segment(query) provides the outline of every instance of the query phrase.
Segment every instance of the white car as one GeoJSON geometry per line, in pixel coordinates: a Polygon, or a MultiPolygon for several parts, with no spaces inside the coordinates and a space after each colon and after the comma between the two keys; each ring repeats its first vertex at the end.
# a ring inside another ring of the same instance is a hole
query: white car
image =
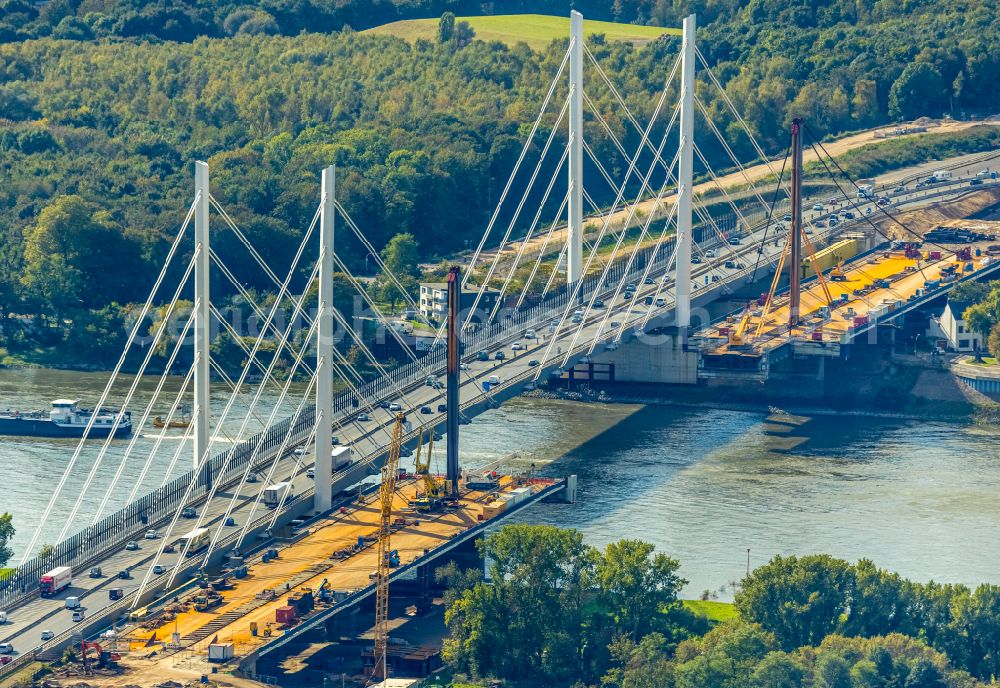
{"type": "Polygon", "coordinates": [[[51,640],[54,636],[54,632],[50,630],[43,630],[40,637],[42,641],[46,641],[51,640]]]}
{"type": "Polygon", "coordinates": [[[527,348],[520,342],[514,342],[511,346],[512,351],[516,351],[524,350],[527,348]]]}
{"type": "Polygon", "coordinates": [[[398,403],[393,402],[389,406],[389,411],[392,412],[397,412],[401,410],[401,405],[398,403]]]}
{"type": "Polygon", "coordinates": [[[704,252],[705,257],[711,259],[716,258],[716,253],[713,249],[709,249],[704,252]]]}
{"type": "Polygon", "coordinates": [[[150,529],[144,534],[144,538],[148,540],[154,540],[158,538],[158,534],[156,530],[150,529]]]}
{"type": "Polygon", "coordinates": [[[125,547],[126,551],[134,551],[140,549],[139,544],[135,541],[128,541],[125,547]]]}
{"type": "Polygon", "coordinates": [[[825,210],[825,206],[822,204],[816,203],[813,207],[813,211],[819,212],[823,212],[825,210]]]}
{"type": "Polygon", "coordinates": [[[166,570],[165,566],[160,564],[155,564],[152,569],[152,573],[155,575],[159,575],[164,574],[166,570]]]}
{"type": "Polygon", "coordinates": [[[369,416],[365,413],[359,413],[357,416],[357,421],[361,422],[365,422],[369,420],[369,416]]]}
{"type": "Polygon", "coordinates": [[[307,477],[310,478],[314,478],[315,476],[315,469],[313,468],[309,468],[306,472],[307,477]]]}

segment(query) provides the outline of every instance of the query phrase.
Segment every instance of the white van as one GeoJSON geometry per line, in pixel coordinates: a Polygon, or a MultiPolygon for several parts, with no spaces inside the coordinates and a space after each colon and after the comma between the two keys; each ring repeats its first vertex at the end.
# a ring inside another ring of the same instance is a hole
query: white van
{"type": "Polygon", "coordinates": [[[80,607],[81,603],[79,597],[72,596],[65,599],[65,608],[70,609],[76,609],[80,607]]]}
{"type": "Polygon", "coordinates": [[[501,382],[501,378],[497,375],[491,375],[488,380],[488,381],[491,386],[494,385],[499,385],[501,382]]]}

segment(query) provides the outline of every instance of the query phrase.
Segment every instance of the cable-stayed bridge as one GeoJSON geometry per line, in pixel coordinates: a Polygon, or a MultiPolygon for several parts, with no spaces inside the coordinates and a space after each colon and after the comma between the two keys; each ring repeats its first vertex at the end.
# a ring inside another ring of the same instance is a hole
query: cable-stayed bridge
{"type": "MultiPolygon", "coordinates": [[[[327,513],[340,491],[376,473],[386,450],[397,405],[407,416],[406,440],[411,444],[448,424],[448,477],[458,485],[457,426],[529,386],[549,380],[596,355],[609,355],[668,324],[683,348],[708,319],[691,317],[694,308],[768,276],[785,258],[789,190],[782,163],[769,160],[696,47],[694,17],[685,20],[681,48],[673,65],[664,65],[664,88],[645,123],[636,115],[585,43],[582,16],[573,12],[570,41],[491,218],[469,262],[452,279],[461,280],[461,312],[455,314],[452,333],[462,344],[448,346],[446,326],[421,315],[421,326],[435,337],[429,353],[419,356],[336,250],[339,234],[358,240],[415,314],[422,311],[337,199],[333,166],[320,171],[317,208],[289,266],[270,267],[211,190],[208,164],[196,162],[192,201],[97,407],[129,408],[137,431],[130,440],[82,440],[75,448],[25,551],[37,554],[47,523],[60,523],[52,552],[26,558],[0,586],[0,609],[11,611],[12,624],[0,628],[0,640],[11,640],[24,656],[38,646],[36,630],[62,607],[61,600],[37,597],[39,577],[57,566],[70,566],[91,615],[129,609],[150,590],[167,590],[226,551],[246,548],[288,512],[327,513]],[[333,274],[341,271],[408,360],[391,368],[377,357],[359,327],[334,307],[333,274]],[[697,72],[704,88],[717,88],[769,174],[753,174],[712,120],[694,89],[697,72]],[[261,304],[211,246],[218,231],[231,232],[274,286],[274,297],[261,304]],[[261,325],[261,335],[249,339],[230,325],[211,301],[211,279],[225,279],[250,307],[261,325]],[[168,395],[165,372],[144,408],[135,409],[139,382],[157,351],[167,351],[167,372],[190,346],[194,358],[177,392],[168,395]],[[187,398],[193,399],[192,420],[177,443],[137,441],[158,407],[170,407],[164,422],[168,427],[187,398]],[[610,92],[639,143],[631,151],[588,95],[589,81],[610,92]],[[237,376],[212,359],[210,333],[214,326],[227,332],[247,357],[237,376]],[[728,154],[727,173],[743,177],[739,193],[723,185],[695,137],[696,125],[728,154]],[[87,569],[98,564],[111,576],[127,570],[124,599],[114,603],[102,595],[107,580],[85,578],[87,569]],[[159,327],[137,355],[140,325],[154,309],[182,324],[179,334],[159,327]],[[616,178],[584,134],[607,137],[624,161],[616,178]],[[202,552],[166,551],[187,531],[206,527],[211,537],[202,552]],[[270,509],[262,503],[266,485],[293,481],[296,497],[270,509]],[[334,438],[354,452],[350,465],[332,465],[334,438]],[[211,412],[210,387],[231,390],[221,411],[211,412]],[[139,494],[150,470],[169,477],[155,491],[139,494]],[[611,206],[599,207],[587,185],[611,189],[611,206]],[[151,528],[158,532],[140,552],[122,549],[151,528]],[[121,372],[138,354],[137,374],[130,383],[121,372]],[[183,311],[180,297],[193,290],[193,307],[183,311]],[[101,467],[111,463],[113,479],[103,482],[101,467]],[[125,480],[126,467],[137,467],[139,479],[125,480]],[[585,161],[598,175],[584,180],[585,161]],[[99,505],[85,518],[87,502],[95,499],[99,505]],[[528,208],[532,192],[541,192],[541,200],[528,208]],[[124,455],[108,451],[125,444],[124,455]]],[[[912,199],[912,192],[889,192],[886,206],[858,197],[851,181],[840,181],[838,205],[858,210],[849,222],[830,206],[800,222],[816,247],[827,245],[844,231],[872,224],[860,205],[888,213],[897,201],[912,199]]],[[[47,644],[65,642],[69,628],[47,644]]],[[[935,193],[954,192],[947,184],[935,193]]]]}

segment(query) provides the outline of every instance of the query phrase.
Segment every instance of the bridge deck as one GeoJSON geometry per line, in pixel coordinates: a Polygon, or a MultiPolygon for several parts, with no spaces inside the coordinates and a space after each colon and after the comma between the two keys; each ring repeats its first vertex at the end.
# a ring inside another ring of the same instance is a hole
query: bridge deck
{"type": "Polygon", "coordinates": [[[785,344],[791,339],[827,343],[840,343],[858,327],[856,317],[870,320],[881,317],[921,294],[931,298],[950,284],[944,281],[936,288],[927,288],[927,282],[944,279],[948,271],[953,271],[952,283],[988,268],[995,268],[995,259],[985,254],[990,241],[971,244],[972,260],[957,260],[955,251],[924,247],[920,259],[906,256],[902,250],[868,255],[845,267],[845,281],[832,282],[826,277],[826,286],[835,303],[826,314],[820,309],[829,306],[819,281],[812,281],[801,293],[801,324],[789,330],[789,301],[787,293],[775,301],[776,305],[765,318],[760,307],[752,313],[745,331],[743,345],[730,342],[729,333],[738,326],[740,316],[734,316],[700,334],[706,341],[705,351],[710,355],[756,357],[785,344]],[[929,251],[941,251],[941,260],[928,260],[929,251]],[[872,286],[886,280],[889,286],[872,286]],[[760,335],[754,336],[759,327],[760,335]],[[982,255],[976,256],[977,248],[982,255]]]}
{"type": "MultiPolygon", "coordinates": [[[[155,670],[150,663],[139,658],[149,655],[146,644],[168,641],[175,632],[180,636],[182,645],[198,653],[206,653],[208,644],[217,637],[220,642],[234,642],[238,655],[245,655],[290,630],[276,623],[276,610],[288,604],[288,597],[308,587],[316,592],[326,579],[331,589],[340,592],[353,592],[371,585],[370,576],[376,569],[377,549],[374,544],[343,559],[332,558],[332,553],[351,547],[360,537],[373,535],[377,530],[380,512],[377,500],[369,496],[366,504],[356,504],[346,509],[346,513],[335,512],[311,528],[306,536],[280,550],[280,558],[250,566],[248,578],[232,579],[233,589],[221,592],[224,603],[207,612],[195,611],[189,600],[196,592],[177,607],[185,609],[175,615],[164,615],[131,630],[125,637],[133,653],[130,661],[137,670],[155,670]],[[272,599],[261,600],[258,595],[270,590],[277,591],[272,599]],[[257,623],[260,635],[253,637],[249,628],[252,622],[257,623]],[[262,634],[268,623],[274,635],[266,639],[262,634]]],[[[417,494],[418,482],[408,478],[399,485],[394,505],[394,513],[416,522],[393,532],[391,548],[399,551],[401,567],[415,561],[464,531],[495,515],[483,512],[485,504],[493,498],[483,491],[464,491],[458,509],[416,515],[406,505],[417,494]]],[[[516,486],[513,479],[505,476],[501,481],[502,490],[509,491],[516,486]]]]}

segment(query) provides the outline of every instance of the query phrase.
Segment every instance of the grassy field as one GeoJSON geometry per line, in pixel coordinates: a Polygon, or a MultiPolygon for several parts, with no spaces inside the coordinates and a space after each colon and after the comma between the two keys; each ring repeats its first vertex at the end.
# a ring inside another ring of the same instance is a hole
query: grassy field
{"type": "MultiPolygon", "coordinates": [[[[500,41],[509,45],[524,42],[534,49],[543,49],[554,39],[569,38],[569,17],[526,14],[469,17],[458,17],[457,21],[467,21],[475,31],[477,39],[488,41],[500,41]]],[[[584,34],[604,34],[608,41],[628,41],[638,45],[643,45],[664,34],[681,35],[681,29],[644,26],[596,21],[584,21],[584,34]]],[[[394,35],[412,41],[419,38],[437,40],[438,18],[429,19],[407,20],[395,22],[370,29],[366,32],[394,35]]]]}
{"type": "Polygon", "coordinates": [[[696,614],[706,617],[713,623],[720,623],[736,617],[737,611],[732,603],[714,601],[692,600],[683,600],[684,606],[696,614]]]}

